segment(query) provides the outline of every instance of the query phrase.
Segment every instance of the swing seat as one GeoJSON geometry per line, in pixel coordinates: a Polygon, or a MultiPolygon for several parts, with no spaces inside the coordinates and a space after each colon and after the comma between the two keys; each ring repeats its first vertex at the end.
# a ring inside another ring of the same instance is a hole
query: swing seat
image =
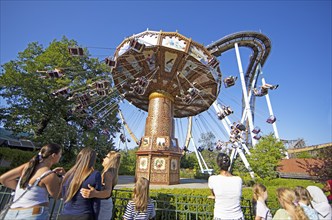
{"type": "Polygon", "coordinates": [[[84,54],[83,48],[79,47],[69,47],[68,50],[69,50],[69,54],[73,56],[83,56],[84,54]]]}
{"type": "Polygon", "coordinates": [[[145,48],[145,44],[143,44],[139,43],[136,39],[132,39],[130,42],[130,47],[137,52],[141,53],[144,49],[145,48]]]}
{"type": "Polygon", "coordinates": [[[147,79],[144,77],[140,77],[137,82],[138,85],[145,88],[146,86],[147,88],[148,83],[147,79]]]}
{"type": "Polygon", "coordinates": [[[237,81],[237,77],[229,76],[230,77],[226,77],[224,80],[225,89],[226,88],[236,85],[235,84],[236,79],[237,81]]]}
{"type": "Polygon", "coordinates": [[[63,76],[63,74],[58,70],[52,70],[45,72],[47,73],[49,77],[54,78],[59,78],[63,76]]]}
{"type": "Polygon", "coordinates": [[[83,107],[87,107],[89,103],[90,97],[86,94],[84,94],[78,97],[79,101],[83,107]]]}
{"type": "Polygon", "coordinates": [[[272,124],[276,121],[276,117],[272,115],[266,120],[267,123],[272,124]]]}
{"type": "Polygon", "coordinates": [[[246,129],[246,127],[242,124],[240,123],[236,125],[236,128],[240,130],[241,131],[245,131],[246,129]]]}
{"type": "Polygon", "coordinates": [[[217,66],[218,68],[219,62],[216,57],[213,57],[208,60],[208,65],[211,67],[215,69],[217,66]]]}
{"type": "Polygon", "coordinates": [[[108,90],[97,90],[97,94],[100,96],[104,96],[108,95],[108,90]]]}
{"type": "Polygon", "coordinates": [[[96,87],[94,88],[101,89],[105,89],[109,87],[109,81],[105,80],[101,81],[99,81],[92,84],[94,86],[96,87]]]}
{"type": "Polygon", "coordinates": [[[217,115],[219,120],[223,120],[227,115],[222,112],[218,112],[217,115]]]}
{"type": "Polygon", "coordinates": [[[126,142],[126,138],[124,134],[121,134],[120,137],[121,142],[124,143],[126,142]]]}
{"type": "Polygon", "coordinates": [[[107,58],[105,60],[106,65],[110,66],[111,67],[115,67],[116,63],[114,60],[107,58]]]}
{"type": "Polygon", "coordinates": [[[95,123],[95,119],[92,117],[88,117],[90,118],[86,118],[84,122],[84,123],[87,127],[91,129],[92,128],[94,127],[95,123]]]}
{"type": "Polygon", "coordinates": [[[259,127],[256,126],[252,131],[252,133],[257,134],[261,131],[259,127]]]}
{"type": "Polygon", "coordinates": [[[261,139],[261,135],[258,134],[253,137],[255,140],[260,140],[261,139]]]}
{"type": "Polygon", "coordinates": [[[67,87],[63,87],[65,88],[62,88],[52,93],[52,95],[56,97],[61,96],[65,96],[69,94],[70,93],[70,89],[67,87]]]}
{"type": "Polygon", "coordinates": [[[202,152],[204,149],[205,148],[200,146],[196,149],[200,152],[202,152]]]}
{"type": "Polygon", "coordinates": [[[143,87],[139,86],[135,86],[134,88],[134,92],[139,95],[144,95],[145,91],[145,89],[143,87]]]}

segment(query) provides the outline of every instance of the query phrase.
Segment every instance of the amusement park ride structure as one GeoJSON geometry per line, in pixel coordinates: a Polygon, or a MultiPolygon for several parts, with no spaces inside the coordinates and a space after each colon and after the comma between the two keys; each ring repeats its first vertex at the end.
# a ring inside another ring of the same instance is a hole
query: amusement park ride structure
{"type": "MultiPolygon", "coordinates": [[[[192,132],[192,117],[204,112],[212,106],[216,113],[216,116],[227,132],[228,140],[218,144],[216,149],[221,150],[225,144],[233,146],[230,155],[232,163],[238,154],[254,179],[254,174],[245,155],[250,153],[250,148],[255,146],[260,137],[260,129],[254,126],[255,97],[265,96],[270,116],[266,122],[272,124],[275,137],[279,139],[275,116],[274,116],[268,90],[277,88],[277,86],[266,84],[262,69],[271,49],[271,42],[265,35],[255,32],[240,32],[225,37],[205,47],[176,32],[146,31],[126,38],[117,48],[113,58],[106,58],[105,63],[111,67],[111,76],[113,83],[106,80],[100,80],[89,86],[94,88],[93,93],[76,94],[70,97],[79,100],[80,106],[74,111],[89,111],[89,101],[92,95],[107,97],[111,93],[109,87],[123,99],[139,109],[148,112],[145,124],[145,132],[142,138],[138,139],[127,124],[121,111],[114,106],[104,110],[102,116],[115,109],[119,111],[119,116],[124,127],[128,130],[131,137],[139,146],[137,153],[136,168],[136,178],[143,176],[149,179],[152,184],[178,184],[180,177],[180,158],[192,143],[202,173],[212,174],[213,170],[208,167],[201,153],[202,149],[196,146],[192,132]],[[234,113],[231,107],[220,104],[217,99],[223,83],[226,88],[234,86],[238,78],[237,76],[230,76],[222,78],[218,57],[225,52],[235,48],[242,93],[242,116],[240,121],[236,122],[230,120],[228,116],[234,113]],[[175,136],[175,118],[189,118],[186,141],[184,148],[179,148],[178,140],[175,136]],[[249,47],[253,52],[246,72],[243,71],[240,55],[239,47],[249,47]],[[260,78],[262,83],[260,87],[256,86],[260,78]]],[[[75,56],[82,56],[84,51],[80,48],[69,48],[69,52],[75,56]]],[[[67,87],[54,92],[53,96],[66,95],[71,92],[67,87]]],[[[61,77],[61,70],[49,73],[50,77],[61,77]]],[[[86,123],[90,126],[97,122],[92,118],[86,123]]],[[[126,143],[126,138],[122,133],[119,141],[126,143]]],[[[105,109],[102,105],[99,109],[105,109]]]]}

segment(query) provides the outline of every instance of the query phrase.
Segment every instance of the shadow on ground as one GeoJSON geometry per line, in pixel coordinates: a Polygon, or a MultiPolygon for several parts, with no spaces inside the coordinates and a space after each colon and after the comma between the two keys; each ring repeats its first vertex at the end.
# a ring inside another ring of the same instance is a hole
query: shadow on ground
{"type": "MultiPolygon", "coordinates": [[[[150,187],[151,189],[166,188],[208,188],[208,184],[207,180],[199,179],[193,179],[181,178],[180,180],[180,184],[172,185],[155,185],[151,184],[150,187]]],[[[133,188],[134,186],[134,176],[119,175],[118,183],[115,188],[115,189],[128,188],[133,188]]]]}

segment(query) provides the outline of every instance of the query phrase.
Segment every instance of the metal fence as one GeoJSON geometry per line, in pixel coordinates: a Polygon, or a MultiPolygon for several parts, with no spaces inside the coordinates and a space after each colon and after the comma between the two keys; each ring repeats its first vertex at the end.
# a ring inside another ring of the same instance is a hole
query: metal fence
{"type": "MultiPolygon", "coordinates": [[[[213,218],[214,199],[207,200],[205,196],[180,195],[176,194],[167,194],[155,192],[151,192],[150,197],[152,198],[156,211],[156,220],[209,220],[213,218]]],[[[132,195],[132,191],[118,189],[113,191],[113,200],[114,204],[113,215],[113,220],[121,220],[127,204],[132,195]]],[[[62,199],[58,200],[53,200],[51,197],[50,202],[50,215],[52,220],[57,220],[58,217],[62,208],[62,199]]],[[[242,199],[242,209],[246,220],[253,220],[252,205],[250,200],[242,199]]],[[[11,190],[0,185],[0,211],[9,200],[11,195],[11,190]]]]}

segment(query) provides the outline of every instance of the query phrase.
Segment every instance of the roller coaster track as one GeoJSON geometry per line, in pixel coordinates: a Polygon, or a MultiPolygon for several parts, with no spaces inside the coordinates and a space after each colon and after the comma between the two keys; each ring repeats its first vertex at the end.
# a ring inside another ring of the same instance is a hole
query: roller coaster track
{"type": "Polygon", "coordinates": [[[332,142],[324,144],[309,146],[310,147],[300,148],[288,149],[288,153],[290,154],[295,153],[305,152],[308,151],[312,151],[324,148],[331,147],[332,147],[332,142]]]}
{"type": "MultiPolygon", "coordinates": [[[[247,83],[247,87],[251,87],[251,83],[252,83],[255,76],[256,69],[259,64],[263,66],[271,50],[271,42],[269,38],[261,33],[249,31],[244,31],[228,35],[216,41],[211,44],[206,46],[206,49],[213,55],[217,57],[221,56],[221,54],[225,52],[234,48],[235,43],[237,43],[239,47],[246,47],[250,48],[253,52],[251,56],[249,64],[245,75],[247,83]]],[[[185,147],[188,147],[191,136],[187,134],[185,143],[185,147]]],[[[256,78],[258,75],[256,73],[256,78]]]]}
{"type": "Polygon", "coordinates": [[[262,67],[263,66],[271,50],[271,42],[269,38],[261,33],[248,31],[243,31],[245,32],[240,32],[228,35],[205,47],[209,50],[209,52],[215,56],[221,56],[221,54],[229,50],[234,48],[234,44],[237,43],[239,47],[247,47],[252,49],[253,53],[250,59],[250,62],[246,71],[245,75],[247,82],[247,86],[250,87],[255,75],[255,71],[259,63],[262,67]]]}

